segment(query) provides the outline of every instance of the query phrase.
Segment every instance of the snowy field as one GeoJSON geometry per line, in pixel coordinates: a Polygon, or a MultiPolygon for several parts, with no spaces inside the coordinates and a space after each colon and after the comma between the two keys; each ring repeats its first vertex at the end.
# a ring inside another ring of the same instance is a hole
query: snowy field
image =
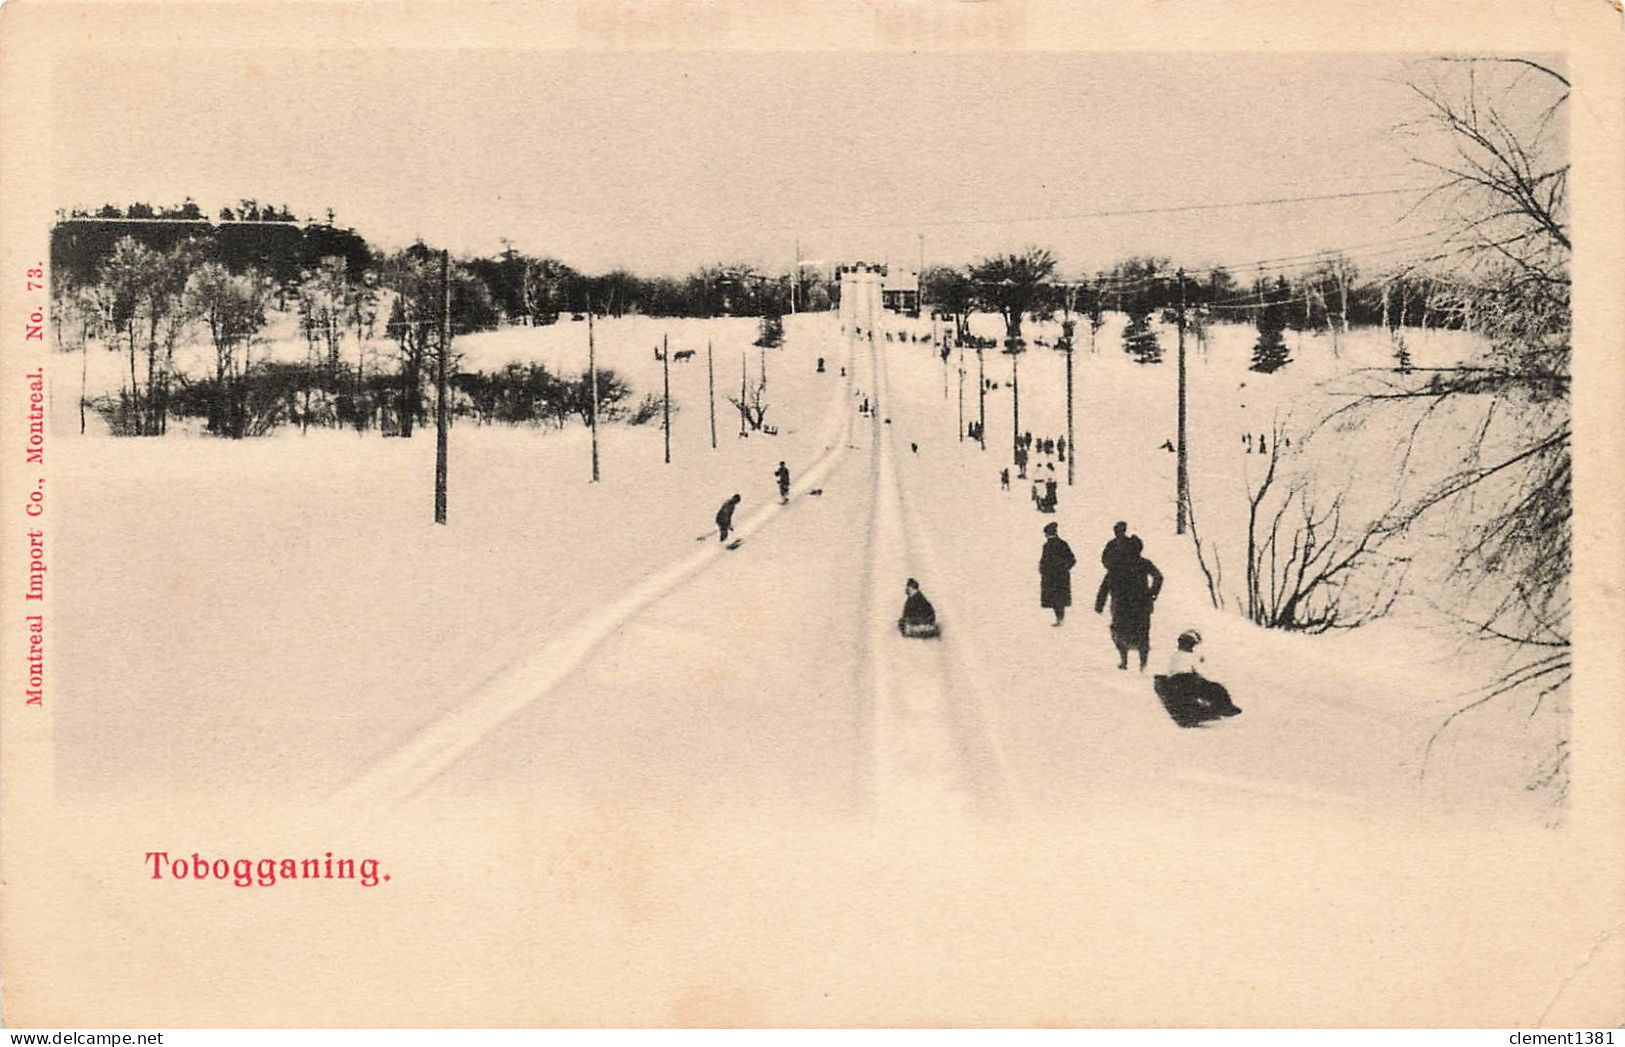
{"type": "MultiPolygon", "coordinates": [[[[1548,819],[1550,798],[1523,788],[1550,749],[1557,713],[1532,717],[1511,702],[1458,721],[1422,756],[1442,720],[1490,679],[1497,663],[1418,597],[1370,627],[1315,636],[1264,630],[1211,605],[1190,542],[1174,532],[1175,331],[1159,326],[1164,363],[1142,367],[1120,350],[1121,317],[1109,314],[1091,354],[1085,320],[1076,361],[1077,486],[1061,483],[1058,513],[1037,514],[1021,480],[999,489],[1011,445],[1010,357],[987,352],[986,449],[960,436],[959,357],[945,365],[923,341],[931,323],[880,315],[859,338],[828,313],[787,317],[783,349],[755,349],[756,320],[602,320],[596,326],[598,361],[632,383],[631,403],[662,388],[656,343],[696,354],[672,367],[672,463],[664,464],[660,425],[601,427],[602,483],[591,485],[587,430],[457,425],[451,435],[450,526],[432,525],[433,432],[410,439],[288,428],[237,443],[177,433],[149,441],[78,434],[73,389],[55,386],[53,455],[63,477],[56,679],[61,790],[80,799],[129,792],[133,759],[152,795],[276,792],[280,798],[390,804],[414,797],[510,797],[557,809],[775,810],[917,818],[937,809],[993,817],[1196,804],[1251,810],[1333,809],[1396,816],[1474,811],[1474,818],[1548,819]],[[1147,674],[1117,670],[1104,619],[1092,613],[1100,546],[1122,518],[1166,576],[1147,674]],[[1162,712],[1149,684],[1185,628],[1203,632],[1209,673],[1228,687],[1245,714],[1204,730],[1180,731],[1162,712]],[[1054,520],[1077,554],[1071,614],[1060,629],[1037,604],[1042,524],[1054,520]],[[939,641],[902,641],[893,627],[907,576],[918,577],[946,625],[939,641]],[[727,394],[737,395],[742,361],[753,385],[765,360],[773,435],[742,437],[727,394]],[[743,545],[727,551],[715,540],[711,515],[736,490],[743,545]],[[707,343],[715,358],[717,448],[712,449],[707,405],[707,343]],[[795,477],[790,504],[779,507],[772,471],[784,459],[795,477]]],[[[1293,438],[1291,461],[1378,510],[1399,449],[1384,433],[1308,436],[1328,399],[1316,386],[1392,359],[1385,334],[1356,330],[1334,354],[1326,335],[1286,334],[1295,362],[1274,376],[1247,371],[1253,328],[1218,324],[1190,348],[1191,481],[1203,533],[1239,565],[1246,494],[1267,462],[1243,443],[1279,422],[1293,438]]],[[[465,371],[534,359],[565,375],[586,367],[585,322],[458,337],[465,371]]],[[[1064,357],[1037,344],[1019,360],[1022,430],[1064,436],[1064,357]]],[[[1417,367],[1464,358],[1473,347],[1457,332],[1408,332],[1417,367]]],[[[89,358],[88,389],[116,390],[122,358],[99,350],[89,358]]],[[[966,353],[964,419],[977,417],[975,354],[966,353]]],[[[1057,341],[1055,323],[1030,327],[1029,340],[1057,341]]],[[[997,337],[997,317],[976,315],[975,333],[997,337]]],[[[274,355],[302,359],[303,344],[287,340],[274,355]]]]}

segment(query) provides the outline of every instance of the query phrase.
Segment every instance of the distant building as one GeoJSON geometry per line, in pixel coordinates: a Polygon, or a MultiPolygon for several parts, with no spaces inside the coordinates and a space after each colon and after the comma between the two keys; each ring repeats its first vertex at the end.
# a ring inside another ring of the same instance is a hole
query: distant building
{"type": "Polygon", "coordinates": [[[836,274],[842,319],[850,321],[859,321],[869,312],[881,309],[917,317],[920,307],[919,276],[913,271],[890,272],[887,266],[858,262],[837,267],[836,274]]]}

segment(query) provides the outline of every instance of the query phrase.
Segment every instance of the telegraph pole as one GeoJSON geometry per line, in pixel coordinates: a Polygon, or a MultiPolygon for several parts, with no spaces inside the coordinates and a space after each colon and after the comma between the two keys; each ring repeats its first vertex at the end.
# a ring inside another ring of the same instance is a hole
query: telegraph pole
{"type": "Polygon", "coordinates": [[[716,450],[717,444],[715,405],[715,387],[713,349],[713,344],[709,340],[707,346],[708,395],[711,447],[716,450]]]}
{"type": "Polygon", "coordinates": [[[600,479],[600,469],[597,431],[598,413],[598,386],[595,359],[594,312],[590,300],[588,310],[590,398],[589,420],[591,436],[591,454],[592,482],[597,483],[600,479]]]}
{"type": "Polygon", "coordinates": [[[958,371],[958,433],[959,441],[963,442],[965,433],[964,404],[964,387],[966,374],[964,356],[964,345],[962,340],[956,338],[959,350],[958,371]]]}
{"type": "Polygon", "coordinates": [[[741,380],[739,404],[740,408],[740,437],[746,437],[746,410],[745,410],[747,391],[747,352],[741,351],[741,380]]]}
{"type": "Polygon", "coordinates": [[[436,415],[437,435],[435,481],[435,523],[445,525],[447,520],[448,428],[449,424],[447,386],[448,359],[450,354],[450,312],[449,251],[443,250],[441,260],[442,294],[442,312],[440,320],[440,349],[437,370],[437,392],[436,415]]]}
{"type": "Polygon", "coordinates": [[[1189,493],[1187,457],[1187,392],[1185,276],[1182,267],[1178,272],[1180,295],[1180,306],[1178,314],[1178,399],[1177,430],[1176,533],[1182,535],[1186,532],[1189,493]]]}
{"type": "Polygon", "coordinates": [[[978,441],[982,450],[986,450],[985,423],[986,418],[985,405],[986,387],[984,354],[982,345],[979,341],[976,348],[978,368],[978,441]]]}
{"type": "Polygon", "coordinates": [[[1012,365],[1011,387],[1012,391],[1013,445],[1013,453],[1019,452],[1021,437],[1019,417],[1019,373],[1018,360],[1021,341],[1017,338],[1012,337],[1007,340],[1008,350],[1011,357],[1012,365]]]}
{"type": "Polygon", "coordinates": [[[1063,339],[1065,343],[1067,447],[1067,482],[1069,487],[1075,485],[1075,469],[1077,453],[1074,426],[1074,357],[1075,343],[1074,339],[1075,323],[1072,316],[1072,306],[1075,289],[1069,287],[1064,298],[1065,308],[1065,319],[1063,323],[1063,339]]]}
{"type": "Polygon", "coordinates": [[[662,346],[663,378],[663,420],[664,442],[664,464],[670,464],[671,459],[670,436],[670,423],[669,340],[663,333],[662,346]]]}

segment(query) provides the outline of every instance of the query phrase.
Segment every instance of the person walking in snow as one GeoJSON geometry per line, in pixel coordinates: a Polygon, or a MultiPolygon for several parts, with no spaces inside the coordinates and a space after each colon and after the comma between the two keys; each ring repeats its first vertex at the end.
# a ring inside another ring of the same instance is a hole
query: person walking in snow
{"type": "Polygon", "coordinates": [[[726,501],[722,505],[716,514],[715,521],[719,531],[719,541],[726,543],[732,527],[732,520],[735,509],[741,500],[741,494],[735,493],[726,501]]]}
{"type": "Polygon", "coordinates": [[[1002,490],[1007,491],[1010,489],[1010,482],[1009,469],[1005,468],[1000,471],[999,477],[1002,490]]]}
{"type": "Polygon", "coordinates": [[[1113,527],[1114,537],[1104,545],[1101,555],[1101,566],[1109,572],[1118,564],[1125,561],[1130,555],[1130,538],[1127,534],[1127,523],[1119,520],[1113,527]]]}
{"type": "Polygon", "coordinates": [[[1040,578],[1040,605],[1053,611],[1055,618],[1054,625],[1059,626],[1063,623],[1066,609],[1071,602],[1070,572],[1076,562],[1075,556],[1067,543],[1058,536],[1058,524],[1052,522],[1045,525],[1043,532],[1046,537],[1038,566],[1040,578]]]}
{"type": "Polygon", "coordinates": [[[785,462],[781,460],[775,473],[781,498],[781,504],[787,504],[791,477],[785,462]]]}
{"type": "Polygon", "coordinates": [[[1139,669],[1144,672],[1148,659],[1150,623],[1153,607],[1163,582],[1162,573],[1142,555],[1143,543],[1136,535],[1128,538],[1130,556],[1107,571],[1098,590],[1095,605],[1096,613],[1102,613],[1109,595],[1112,607],[1110,630],[1113,643],[1119,654],[1119,669],[1127,670],[1128,650],[1135,649],[1139,654],[1139,669]]]}

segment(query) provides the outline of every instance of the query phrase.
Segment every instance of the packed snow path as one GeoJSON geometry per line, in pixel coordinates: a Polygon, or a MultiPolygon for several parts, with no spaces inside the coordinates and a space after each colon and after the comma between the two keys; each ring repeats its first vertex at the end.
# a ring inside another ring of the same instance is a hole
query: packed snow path
{"type": "Polygon", "coordinates": [[[911,572],[935,574],[906,516],[894,461],[894,441],[880,410],[856,411],[865,395],[876,409],[887,399],[886,375],[872,340],[853,337],[842,354],[848,373],[829,409],[824,453],[797,475],[789,504],[760,506],[743,518],[736,550],[711,540],[568,631],[484,680],[464,703],[344,788],[340,803],[367,806],[403,801],[443,775],[445,788],[556,784],[562,767],[602,798],[624,782],[685,792],[695,772],[732,793],[751,779],[783,777],[786,798],[821,780],[834,807],[901,816],[905,812],[989,813],[1004,801],[1002,771],[980,711],[981,696],[961,664],[953,640],[905,641],[894,628],[902,581],[911,572]],[[732,740],[774,736],[776,724],[786,747],[746,745],[743,764],[724,774],[698,755],[732,740]],[[792,737],[798,723],[829,748],[806,747],[792,737]],[[816,768],[796,768],[796,754],[820,753],[816,768]]]}
{"type": "MultiPolygon", "coordinates": [[[[458,705],[349,783],[339,797],[346,804],[394,804],[418,795],[476,797],[511,792],[548,804],[577,803],[605,811],[789,807],[813,813],[872,813],[895,823],[1051,809],[1221,807],[1258,802],[1320,809],[1412,806],[1423,798],[1413,767],[1426,717],[1326,697],[1324,686],[1282,691],[1233,674],[1241,658],[1219,668],[1247,713],[1196,732],[1177,729],[1161,711],[1148,679],[1166,662],[1166,637],[1187,621],[1220,628],[1167,521],[1172,459],[1158,448],[1166,405],[1141,383],[1092,388],[1080,377],[1079,487],[1063,489],[1060,515],[1035,514],[1015,473],[1008,494],[994,486],[1010,442],[1008,359],[989,352],[988,451],[959,438],[949,375],[928,347],[872,321],[840,328],[830,319],[815,336],[832,374],[814,459],[789,462],[795,477],[790,504],[743,504],[738,547],[725,549],[712,537],[564,631],[536,637],[532,649],[489,675],[458,705]],[[1149,671],[1120,673],[1092,604],[1098,545],[1117,516],[1130,519],[1168,575],[1149,671]],[[1071,614],[1060,629],[1037,606],[1036,561],[1043,523],[1058,519],[1077,556],[1071,614]],[[903,639],[895,626],[908,577],[919,578],[945,627],[938,640],[903,639]]],[[[1023,422],[1040,432],[1057,432],[1052,358],[1033,351],[1023,362],[1023,422]]],[[[965,418],[975,417],[974,363],[965,418]]],[[[1112,378],[1108,364],[1083,373],[1112,378]]]]}

